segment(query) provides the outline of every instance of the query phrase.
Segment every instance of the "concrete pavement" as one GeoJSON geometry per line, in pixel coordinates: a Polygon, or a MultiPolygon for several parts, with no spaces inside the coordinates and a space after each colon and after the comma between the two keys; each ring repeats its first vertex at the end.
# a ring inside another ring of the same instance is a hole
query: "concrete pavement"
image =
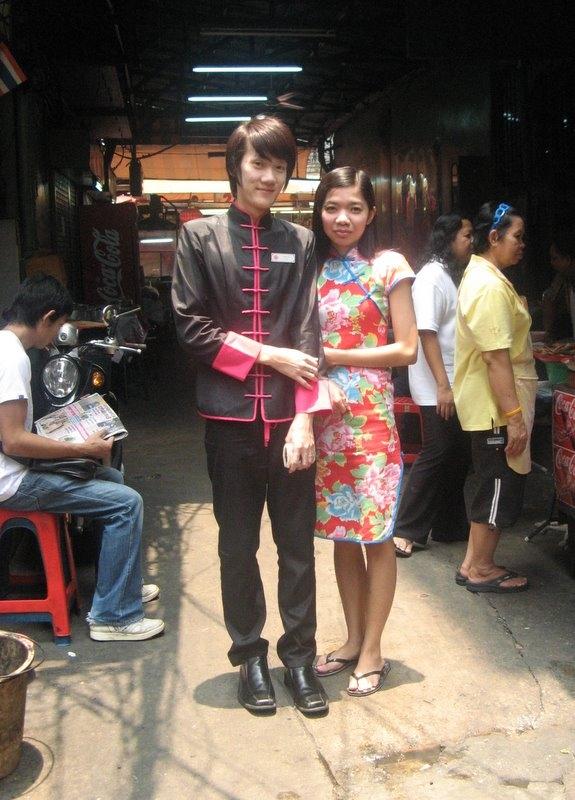
{"type": "MultiPolygon", "coordinates": [[[[274,717],[257,718],[236,703],[237,675],[226,659],[228,640],[221,616],[216,536],[203,453],[202,426],[186,400],[191,384],[161,363],[148,400],[132,399],[122,415],[131,433],[126,443],[127,478],[145,497],[148,577],[162,586],[162,595],[148,610],[166,619],[166,634],[159,639],[140,643],[92,643],[82,618],[74,618],[73,645],[63,648],[53,646],[48,626],[30,625],[19,628],[41,642],[48,658],[29,687],[23,755],[16,773],[0,782],[1,800],[23,797],[39,800],[381,800],[575,798],[575,680],[573,612],[575,584],[566,571],[557,531],[526,544],[521,537],[546,505],[550,484],[544,476],[530,476],[524,520],[501,544],[500,562],[529,575],[533,587],[524,594],[474,596],[452,581],[465,546],[433,543],[429,549],[399,563],[398,592],[383,641],[392,669],[384,690],[366,699],[347,697],[347,673],[324,680],[332,704],[328,717],[309,721],[294,710],[282,683],[282,669],[272,646],[282,630],[275,602],[275,554],[267,521],[263,525],[260,558],[268,602],[267,634],[271,640],[270,661],[278,695],[278,711],[274,717]]],[[[338,645],[345,629],[335,586],[330,542],[317,542],[318,646],[321,653],[338,645]]],[[[94,575],[88,566],[81,570],[86,607],[94,575]]]]}

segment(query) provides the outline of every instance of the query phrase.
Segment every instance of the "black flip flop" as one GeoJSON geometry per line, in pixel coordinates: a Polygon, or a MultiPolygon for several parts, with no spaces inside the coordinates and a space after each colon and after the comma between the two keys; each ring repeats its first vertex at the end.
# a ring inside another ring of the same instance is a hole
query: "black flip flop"
{"type": "Polygon", "coordinates": [[[380,670],[372,671],[358,675],[353,672],[351,676],[357,681],[372,675],[379,675],[379,679],[376,685],[366,690],[352,689],[347,689],[348,696],[357,697],[363,697],[368,696],[378,691],[382,688],[384,682],[391,669],[391,664],[386,660],[380,670]]]}
{"type": "Polygon", "coordinates": [[[489,581],[481,582],[472,582],[468,580],[465,584],[465,588],[472,593],[496,593],[501,594],[522,592],[528,589],[529,585],[528,581],[524,584],[518,586],[504,587],[501,586],[502,583],[513,578],[519,577],[518,573],[512,571],[508,571],[502,575],[489,581]]]}
{"type": "Polygon", "coordinates": [[[397,557],[400,558],[409,558],[411,557],[413,553],[413,548],[412,550],[408,552],[395,545],[395,552],[397,557]]]}
{"type": "Polygon", "coordinates": [[[323,678],[338,674],[357,663],[358,658],[347,659],[341,658],[333,657],[333,651],[327,654],[325,664],[333,663],[337,663],[341,665],[335,669],[323,672],[317,670],[317,665],[314,666],[314,672],[316,676],[323,678]]]}
{"type": "MultiPolygon", "coordinates": [[[[412,556],[415,551],[419,550],[423,550],[427,549],[427,545],[416,541],[412,541],[412,548],[410,552],[407,552],[395,545],[396,556],[400,558],[408,558],[412,556]]],[[[397,538],[402,538],[401,536],[397,538]]],[[[405,541],[410,541],[409,539],[405,541]]]]}
{"type": "MultiPolygon", "coordinates": [[[[468,580],[461,572],[458,568],[455,574],[455,580],[456,584],[460,586],[464,586],[467,584],[468,580]]],[[[506,567],[499,565],[498,566],[502,569],[506,569],[506,567]]]]}
{"type": "Polygon", "coordinates": [[[457,570],[455,574],[455,583],[460,586],[464,586],[467,583],[468,579],[462,574],[460,570],[457,570]]]}

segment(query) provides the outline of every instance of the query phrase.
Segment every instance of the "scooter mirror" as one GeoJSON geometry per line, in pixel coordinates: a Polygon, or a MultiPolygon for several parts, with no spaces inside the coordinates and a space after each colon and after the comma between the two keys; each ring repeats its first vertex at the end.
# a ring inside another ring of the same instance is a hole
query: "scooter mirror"
{"type": "Polygon", "coordinates": [[[69,347],[76,347],[78,343],[78,330],[72,323],[66,323],[62,325],[56,338],[57,345],[69,347]]]}
{"type": "Polygon", "coordinates": [[[118,315],[118,309],[113,305],[108,305],[103,308],[101,313],[102,319],[105,323],[109,326],[118,315]]]}

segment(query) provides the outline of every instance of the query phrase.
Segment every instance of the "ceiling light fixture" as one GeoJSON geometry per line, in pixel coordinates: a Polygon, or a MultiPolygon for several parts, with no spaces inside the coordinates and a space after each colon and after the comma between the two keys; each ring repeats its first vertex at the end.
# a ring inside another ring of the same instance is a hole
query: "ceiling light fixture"
{"type": "Polygon", "coordinates": [[[193,72],[200,73],[208,73],[212,72],[225,73],[245,73],[249,72],[260,73],[284,73],[301,72],[303,67],[297,66],[198,66],[193,68],[193,72]]]}
{"type": "Polygon", "coordinates": [[[247,96],[190,96],[187,98],[189,102],[264,102],[268,100],[267,96],[256,95],[252,96],[245,95],[247,96]]]}
{"type": "Polygon", "coordinates": [[[200,35],[207,37],[217,37],[221,36],[236,37],[263,37],[268,38],[273,37],[290,38],[288,37],[305,38],[335,38],[336,34],[335,30],[306,28],[302,29],[292,28],[232,28],[220,28],[200,29],[200,35]]]}
{"type": "Polygon", "coordinates": [[[223,122],[241,122],[248,121],[252,118],[249,116],[209,116],[205,117],[186,117],[184,122],[193,123],[200,123],[223,122]]]}
{"type": "MultiPolygon", "coordinates": [[[[173,179],[143,179],[143,194],[169,194],[230,193],[229,180],[173,179]]],[[[320,180],[308,180],[291,178],[286,189],[286,194],[314,194],[320,180]]]]}

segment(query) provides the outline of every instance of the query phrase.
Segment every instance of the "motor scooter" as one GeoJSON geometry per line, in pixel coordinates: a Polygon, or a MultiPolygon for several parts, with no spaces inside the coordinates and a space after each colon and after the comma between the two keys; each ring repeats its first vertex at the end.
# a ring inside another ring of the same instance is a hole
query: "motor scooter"
{"type": "MultiPolygon", "coordinates": [[[[34,418],[37,419],[59,408],[66,406],[84,396],[96,392],[100,394],[113,409],[117,411],[118,401],[111,388],[112,361],[119,353],[141,354],[145,347],[144,343],[124,343],[117,332],[123,319],[138,313],[139,307],[122,312],[110,305],[101,310],[101,318],[108,328],[104,338],[91,340],[81,343],[79,332],[73,321],[64,323],[49,350],[36,355],[33,366],[32,390],[33,394],[34,418]]],[[[115,442],[112,451],[112,467],[122,470],[122,442],[115,442]]]]}
{"type": "MultiPolygon", "coordinates": [[[[43,351],[33,350],[29,353],[32,366],[32,393],[35,420],[57,409],[64,407],[89,394],[99,393],[114,410],[118,412],[118,401],[112,389],[112,362],[125,354],[140,355],[147,346],[139,342],[133,344],[124,340],[124,332],[139,327],[124,324],[130,317],[138,314],[139,308],[122,311],[112,304],[96,312],[106,327],[105,337],[81,342],[81,333],[72,320],[63,325],[51,346],[43,351]]],[[[77,562],[97,564],[101,538],[101,526],[93,520],[74,515],[70,519],[71,532],[80,536],[74,536],[74,548],[77,562]]],[[[111,466],[123,472],[123,441],[115,441],[112,448],[111,466]]]]}

